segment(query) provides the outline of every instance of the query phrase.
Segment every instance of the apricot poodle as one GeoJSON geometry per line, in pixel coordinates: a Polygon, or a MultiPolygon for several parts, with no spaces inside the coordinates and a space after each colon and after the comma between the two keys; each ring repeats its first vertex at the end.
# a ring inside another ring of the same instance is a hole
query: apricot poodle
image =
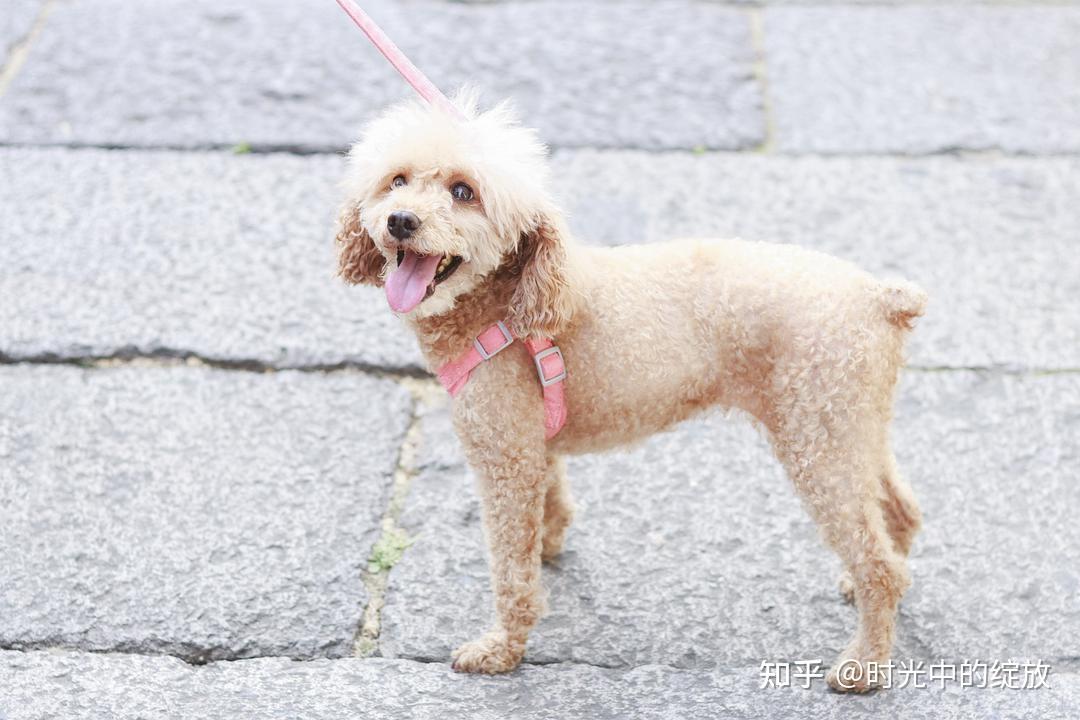
{"type": "MultiPolygon", "coordinates": [[[[758,421],[825,539],[847,569],[841,584],[858,608],[857,631],[838,661],[883,662],[890,656],[899,599],[910,583],[906,560],[921,514],[908,484],[900,476],[890,447],[889,424],[905,335],[925,307],[925,293],[904,281],[881,281],[842,260],[789,245],[733,240],[690,239],[662,244],[592,247],[575,243],[549,193],[545,146],[502,105],[482,113],[466,93],[454,100],[462,116],[415,102],[397,105],[369,124],[351,151],[338,237],[341,276],[348,282],[384,286],[390,305],[412,329],[433,372],[472,357],[454,390],[453,422],[479,483],[490,555],[496,615],[492,630],[454,652],[455,669],[496,674],[514,669],[523,658],[528,634],[542,615],[541,561],[559,554],[572,511],[562,456],[607,449],[640,440],[713,406],[740,408],[758,421]],[[540,372],[532,355],[548,339],[561,349],[540,372]]],[[[867,690],[868,674],[838,682],[835,665],[827,679],[836,689],[867,690]]]]}

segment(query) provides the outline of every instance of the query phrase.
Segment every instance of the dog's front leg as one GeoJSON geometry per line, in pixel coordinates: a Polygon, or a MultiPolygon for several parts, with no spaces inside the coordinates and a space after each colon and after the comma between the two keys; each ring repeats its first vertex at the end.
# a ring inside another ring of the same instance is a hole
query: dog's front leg
{"type": "Polygon", "coordinates": [[[543,561],[552,561],[561,553],[567,528],[572,521],[574,511],[566,476],[565,463],[562,457],[552,456],[548,457],[547,475],[547,487],[544,510],[542,556],[543,561]]]}
{"type": "Polygon", "coordinates": [[[540,583],[544,506],[547,484],[547,464],[541,441],[536,447],[493,448],[486,452],[474,446],[471,460],[477,472],[483,506],[485,531],[490,548],[492,581],[496,613],[495,626],[479,639],[466,643],[454,652],[454,669],[465,672],[496,673],[506,672],[516,667],[523,657],[528,634],[542,614],[544,605],[540,583]]]}

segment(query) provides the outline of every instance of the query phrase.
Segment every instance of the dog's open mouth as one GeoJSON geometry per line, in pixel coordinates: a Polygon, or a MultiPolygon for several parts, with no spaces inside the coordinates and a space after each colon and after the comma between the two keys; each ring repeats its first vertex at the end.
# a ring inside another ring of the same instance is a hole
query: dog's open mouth
{"type": "MultiPolygon", "coordinates": [[[[433,283],[429,286],[428,295],[434,292],[435,286],[448,278],[455,272],[463,260],[460,256],[447,256],[442,259],[437,267],[437,271],[433,279],[433,283]]],[[[399,265],[400,263],[402,253],[399,253],[399,265]]]]}
{"type": "Polygon", "coordinates": [[[412,310],[435,291],[436,286],[451,276],[463,262],[460,256],[438,255],[422,255],[410,250],[399,250],[397,256],[397,266],[387,278],[385,288],[388,301],[394,312],[406,313],[412,310]]]}

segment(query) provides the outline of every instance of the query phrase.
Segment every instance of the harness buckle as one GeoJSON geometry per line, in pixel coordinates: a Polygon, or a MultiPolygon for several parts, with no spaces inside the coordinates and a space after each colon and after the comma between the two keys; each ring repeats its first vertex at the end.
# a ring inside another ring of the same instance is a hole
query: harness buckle
{"type": "Polygon", "coordinates": [[[498,321],[496,324],[474,339],[474,347],[484,361],[488,360],[500,352],[508,347],[514,342],[514,338],[506,326],[503,321],[498,321]],[[494,328],[498,329],[502,335],[502,344],[498,347],[490,351],[486,350],[480,339],[494,328]]]}
{"type": "Polygon", "coordinates": [[[542,387],[546,388],[565,379],[567,375],[566,365],[560,348],[554,345],[537,353],[533,358],[542,387]],[[542,360],[553,355],[557,356],[561,370],[555,376],[548,378],[543,367],[542,360]]]}

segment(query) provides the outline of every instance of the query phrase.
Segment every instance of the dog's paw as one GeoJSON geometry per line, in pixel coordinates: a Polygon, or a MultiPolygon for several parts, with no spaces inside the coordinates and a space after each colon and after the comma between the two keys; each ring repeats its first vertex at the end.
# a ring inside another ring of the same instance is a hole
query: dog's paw
{"type": "Polygon", "coordinates": [[[518,666],[524,654],[524,643],[511,642],[504,631],[494,630],[475,640],[464,644],[454,651],[452,668],[456,671],[474,673],[495,674],[509,672],[518,666]]]}
{"type": "Polygon", "coordinates": [[[838,581],[838,588],[841,595],[846,602],[850,603],[854,603],[854,595],[855,587],[854,580],[850,572],[844,571],[841,575],[838,581]]]}
{"type": "Polygon", "coordinates": [[[557,558],[561,553],[563,549],[565,536],[565,527],[559,532],[545,532],[543,536],[541,556],[543,562],[550,562],[557,558]]]}
{"type": "Polygon", "coordinates": [[[566,506],[556,512],[552,512],[549,508],[545,516],[543,528],[541,558],[546,562],[553,560],[561,554],[569,525],[572,519],[573,511],[566,506]]]}
{"type": "Polygon", "coordinates": [[[838,692],[851,693],[863,693],[880,688],[886,679],[884,673],[875,671],[882,661],[875,662],[860,660],[844,654],[828,672],[825,679],[831,689],[838,692]]]}

